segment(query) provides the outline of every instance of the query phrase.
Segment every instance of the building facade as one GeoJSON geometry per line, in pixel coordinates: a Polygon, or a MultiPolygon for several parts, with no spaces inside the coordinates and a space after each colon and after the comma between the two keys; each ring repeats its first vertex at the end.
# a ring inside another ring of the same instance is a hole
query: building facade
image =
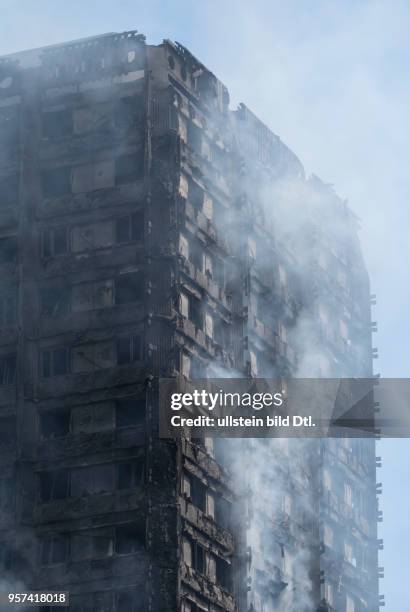
{"type": "Polygon", "coordinates": [[[331,188],[316,178],[306,179],[300,160],[244,105],[231,112],[227,88],[183,46],[166,41],[153,47],[137,32],[106,35],[0,58],[0,540],[0,561],[7,584],[39,590],[63,589],[70,592],[70,610],[93,612],[305,611],[372,612],[379,608],[377,553],[376,457],[373,441],[357,439],[319,441],[249,440],[230,445],[208,439],[159,440],[158,434],[158,377],[176,377],[189,382],[202,377],[372,377],[372,352],[369,284],[357,241],[357,220],[331,188]],[[257,468],[241,479],[245,457],[258,456],[257,468]]]}

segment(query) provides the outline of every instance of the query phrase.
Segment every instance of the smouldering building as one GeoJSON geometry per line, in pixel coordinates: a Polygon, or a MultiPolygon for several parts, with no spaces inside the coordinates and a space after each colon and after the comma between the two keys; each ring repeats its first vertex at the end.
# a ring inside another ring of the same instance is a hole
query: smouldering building
{"type": "Polygon", "coordinates": [[[369,286],[357,239],[355,217],[329,187],[316,178],[306,179],[299,159],[244,105],[231,112],[228,91],[221,82],[183,46],[166,41],[153,47],[136,31],[95,37],[0,58],[0,562],[2,579],[18,588],[70,591],[70,610],[78,612],[320,611],[373,612],[379,608],[377,553],[376,457],[373,441],[244,441],[240,457],[250,452],[259,459],[245,482],[238,480],[221,444],[208,439],[159,440],[157,380],[162,376],[191,380],[200,377],[372,376],[372,354],[369,286]]]}

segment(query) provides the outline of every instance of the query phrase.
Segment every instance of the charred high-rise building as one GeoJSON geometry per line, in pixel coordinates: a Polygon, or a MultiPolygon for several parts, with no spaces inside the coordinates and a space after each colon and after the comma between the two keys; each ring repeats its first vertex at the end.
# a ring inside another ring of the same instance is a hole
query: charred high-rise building
{"type": "Polygon", "coordinates": [[[344,202],[319,178],[306,179],[299,159],[244,105],[231,112],[226,87],[183,46],[166,41],[154,47],[136,32],[101,36],[0,58],[0,584],[12,590],[70,591],[70,610],[89,612],[309,611],[374,612],[379,608],[377,541],[376,459],[373,440],[244,441],[237,455],[209,439],[159,440],[157,378],[334,376],[339,377],[372,377],[372,351],[369,284],[357,240],[355,217],[344,202]],[[238,464],[249,452],[258,460],[238,478],[238,464]]]}

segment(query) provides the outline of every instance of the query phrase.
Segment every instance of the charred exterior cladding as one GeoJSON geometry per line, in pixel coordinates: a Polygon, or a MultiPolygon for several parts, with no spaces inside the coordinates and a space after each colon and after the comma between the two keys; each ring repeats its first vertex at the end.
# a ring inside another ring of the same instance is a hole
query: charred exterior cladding
{"type": "Polygon", "coordinates": [[[208,439],[159,440],[156,380],[161,376],[186,378],[236,376],[372,376],[372,353],[369,284],[357,241],[355,217],[329,186],[314,177],[306,179],[299,159],[244,106],[229,111],[229,93],[219,80],[181,45],[167,41],[152,47],[136,32],[103,36],[5,57],[0,61],[0,462],[0,572],[9,585],[41,590],[65,589],[71,593],[70,610],[95,612],[302,611],[373,612],[379,608],[376,464],[374,442],[359,439],[315,442],[245,440],[236,444],[219,444],[208,439]],[[253,458],[252,469],[242,469],[247,458],[253,458]]]}

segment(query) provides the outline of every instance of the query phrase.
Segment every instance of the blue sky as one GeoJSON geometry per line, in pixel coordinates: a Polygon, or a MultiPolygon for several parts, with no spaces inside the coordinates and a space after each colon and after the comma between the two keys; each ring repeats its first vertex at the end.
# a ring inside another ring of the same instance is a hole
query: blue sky
{"type": "MultiPolygon", "coordinates": [[[[410,260],[409,156],[410,128],[410,80],[408,76],[410,61],[410,3],[398,0],[315,0],[255,0],[251,2],[227,0],[186,1],[72,0],[0,0],[0,55],[19,50],[107,32],[137,29],[146,35],[148,42],[157,43],[166,38],[175,39],[191,49],[230,89],[233,106],[242,100],[258,115],[298,154],[308,173],[313,172],[334,186],[362,219],[362,241],[374,292],[379,296],[374,318],[380,325],[375,340],[381,358],[375,362],[375,370],[387,377],[408,377],[410,368],[407,346],[410,336],[410,296],[407,271],[410,260]]],[[[410,496],[406,486],[410,471],[410,440],[379,442],[384,465],[380,478],[385,486],[381,504],[386,517],[380,533],[385,540],[385,551],[381,560],[387,576],[380,586],[387,599],[386,612],[410,609],[408,589],[410,532],[410,496]]]]}

